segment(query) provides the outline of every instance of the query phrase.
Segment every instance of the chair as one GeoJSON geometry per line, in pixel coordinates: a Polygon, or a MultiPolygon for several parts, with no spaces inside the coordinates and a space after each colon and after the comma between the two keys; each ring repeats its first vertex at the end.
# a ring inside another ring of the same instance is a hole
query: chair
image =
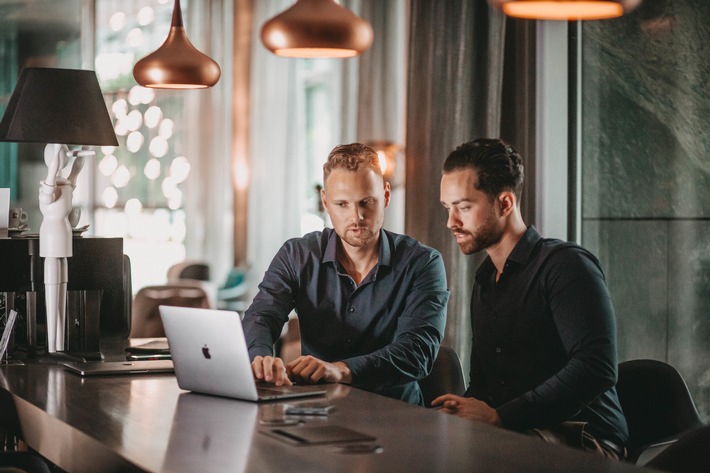
{"type": "Polygon", "coordinates": [[[465,392],[465,386],[462,368],[458,355],[452,348],[441,346],[431,371],[429,375],[418,381],[423,394],[426,407],[430,407],[432,400],[441,395],[449,393],[461,395],[465,392]]]}
{"type": "Polygon", "coordinates": [[[706,425],[685,433],[679,437],[677,441],[669,446],[644,466],[672,473],[706,473],[710,471],[710,426],[706,425]]]}
{"type": "Polygon", "coordinates": [[[248,287],[247,282],[247,269],[242,267],[234,267],[229,273],[223,286],[217,289],[217,307],[221,309],[234,310],[242,312],[248,307],[248,301],[246,300],[248,287]]]}
{"type": "Polygon", "coordinates": [[[628,461],[640,465],[644,465],[675,441],[682,434],[690,430],[701,426],[702,422],[684,379],[675,368],[661,361],[641,359],[621,362],[618,367],[618,381],[616,387],[621,405],[629,427],[628,461]]]}
{"type": "Polygon", "coordinates": [[[134,298],[132,308],[130,338],[141,338],[166,337],[159,313],[158,307],[162,305],[203,308],[209,308],[209,300],[207,294],[203,288],[195,286],[179,285],[163,285],[159,286],[148,286],[140,289],[134,298]]]}
{"type": "Polygon", "coordinates": [[[0,453],[0,473],[52,473],[49,464],[39,455],[30,451],[4,451],[0,453]]]}
{"type": "Polygon", "coordinates": [[[189,280],[210,281],[210,267],[205,263],[197,261],[182,261],[184,262],[177,263],[171,266],[168,270],[167,276],[169,283],[178,280],[189,280]]]}
{"type": "Polygon", "coordinates": [[[187,260],[175,264],[170,267],[167,272],[167,285],[200,287],[207,293],[210,308],[217,307],[217,289],[210,279],[211,276],[209,264],[199,261],[187,260]]]}

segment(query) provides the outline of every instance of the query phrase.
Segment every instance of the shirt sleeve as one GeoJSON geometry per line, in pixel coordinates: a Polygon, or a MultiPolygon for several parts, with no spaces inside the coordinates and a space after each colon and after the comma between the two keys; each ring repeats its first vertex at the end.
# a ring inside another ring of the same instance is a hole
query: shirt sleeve
{"type": "Polygon", "coordinates": [[[603,274],[596,259],[580,247],[569,251],[558,251],[549,257],[548,269],[542,277],[543,290],[549,300],[549,307],[562,344],[567,354],[567,362],[560,370],[537,387],[496,408],[504,426],[511,429],[522,430],[533,428],[543,428],[571,419],[589,403],[615,385],[617,373],[616,335],[614,311],[603,274]]]}
{"type": "Polygon", "coordinates": [[[273,345],[280,336],[282,329],[295,305],[294,298],[296,280],[290,258],[289,242],[286,242],[276,254],[258,287],[258,292],[249,308],[245,311],[245,316],[242,322],[250,357],[253,361],[255,356],[273,356],[273,345]]]}
{"type": "Polygon", "coordinates": [[[397,328],[392,343],[366,355],[352,357],[343,360],[351,370],[354,386],[366,388],[381,388],[401,385],[424,378],[432,369],[444,332],[446,317],[446,307],[449,297],[443,260],[439,253],[432,250],[413,279],[404,310],[398,315],[397,328]]]}

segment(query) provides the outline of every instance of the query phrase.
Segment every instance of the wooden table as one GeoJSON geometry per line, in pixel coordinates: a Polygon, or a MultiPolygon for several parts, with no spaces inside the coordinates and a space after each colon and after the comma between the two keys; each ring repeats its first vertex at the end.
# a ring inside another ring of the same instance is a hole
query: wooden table
{"type": "Polygon", "coordinates": [[[319,425],[339,425],[374,436],[381,453],[344,453],[337,445],[293,446],[263,433],[277,427],[263,425],[262,421],[282,416],[283,403],[258,404],[190,393],[180,390],[173,375],[117,376],[85,379],[67,372],[57,365],[37,363],[20,366],[0,366],[0,426],[17,433],[31,447],[64,470],[71,472],[368,472],[544,472],[607,473],[645,471],[630,465],[611,461],[563,447],[548,445],[536,439],[418,407],[341,385],[329,385],[327,398],[337,409],[325,418],[308,418],[300,428],[319,425]]]}

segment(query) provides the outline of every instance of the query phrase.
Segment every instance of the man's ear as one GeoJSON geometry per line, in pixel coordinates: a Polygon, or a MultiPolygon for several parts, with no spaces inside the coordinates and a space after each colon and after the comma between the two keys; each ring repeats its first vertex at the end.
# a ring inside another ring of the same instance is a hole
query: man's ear
{"type": "Polygon", "coordinates": [[[389,182],[385,181],[384,184],[384,207],[388,207],[390,201],[391,195],[391,187],[389,182]]]}
{"type": "Polygon", "coordinates": [[[497,200],[498,206],[500,210],[502,216],[504,217],[510,214],[514,208],[516,204],[516,200],[515,195],[509,191],[505,191],[498,195],[497,200]]]}
{"type": "Polygon", "coordinates": [[[328,208],[326,198],[326,193],[324,188],[321,188],[320,195],[321,193],[321,200],[323,207],[323,209],[327,211],[328,208]]]}

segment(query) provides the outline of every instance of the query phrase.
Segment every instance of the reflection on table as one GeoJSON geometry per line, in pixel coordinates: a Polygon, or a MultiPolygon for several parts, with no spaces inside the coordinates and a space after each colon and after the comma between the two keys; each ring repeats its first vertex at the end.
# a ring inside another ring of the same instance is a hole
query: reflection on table
{"type": "Polygon", "coordinates": [[[64,470],[71,472],[121,471],[178,472],[281,472],[285,471],[330,472],[400,471],[417,472],[493,471],[498,472],[540,471],[551,472],[629,472],[642,470],[630,465],[611,461],[563,447],[548,445],[536,439],[418,407],[342,385],[327,385],[327,401],[337,407],[329,416],[296,419],[293,425],[276,427],[270,421],[283,418],[284,403],[253,404],[248,402],[189,393],[180,390],[172,374],[83,378],[65,371],[59,365],[37,364],[0,367],[0,425],[22,437],[27,444],[64,470]],[[380,449],[345,450],[336,445],[293,446],[265,434],[269,429],[312,427],[318,425],[341,426],[375,437],[380,449]]]}

